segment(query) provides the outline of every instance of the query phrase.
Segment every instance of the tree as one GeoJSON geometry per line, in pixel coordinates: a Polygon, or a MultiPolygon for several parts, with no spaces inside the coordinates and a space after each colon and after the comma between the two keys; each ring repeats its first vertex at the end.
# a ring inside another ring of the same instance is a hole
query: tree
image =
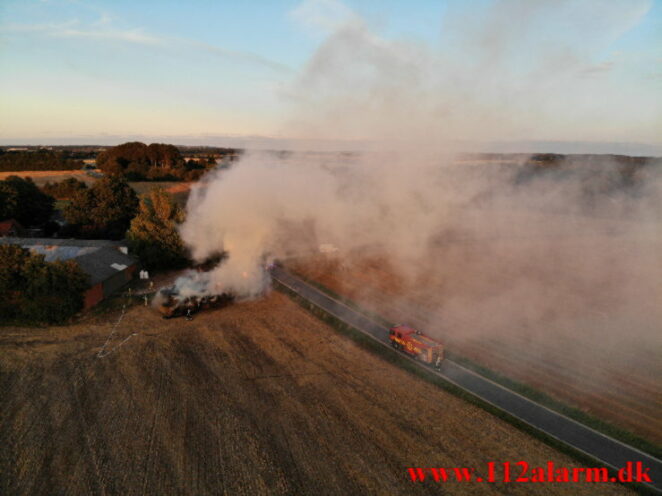
{"type": "Polygon", "coordinates": [[[141,199],[139,213],[133,220],[127,235],[132,251],[138,255],[143,265],[150,269],[169,268],[176,268],[184,266],[188,261],[186,251],[177,228],[184,219],[184,213],[167,192],[160,188],[154,188],[147,195],[141,199]]]}
{"type": "Polygon", "coordinates": [[[90,188],[75,193],[71,202],[65,209],[63,214],[66,221],[72,225],[75,234],[87,238],[100,238],[121,239],[125,233],[137,211],[138,199],[134,191],[124,179],[114,176],[102,178],[90,188]]]}
{"type": "Polygon", "coordinates": [[[65,321],[82,308],[84,292],[88,284],[88,275],[73,261],[46,262],[43,255],[33,254],[28,250],[18,245],[0,245],[0,319],[4,322],[21,322],[60,323],[65,321]]]}
{"type": "Polygon", "coordinates": [[[45,193],[57,199],[71,199],[75,194],[77,192],[81,190],[87,189],[86,183],[75,178],[68,178],[62,181],[52,183],[48,182],[40,189],[45,193]]]}
{"type": "Polygon", "coordinates": [[[23,178],[16,176],[10,176],[3,181],[0,181],[0,220],[10,219],[13,218],[25,226],[40,226],[46,223],[49,219],[53,212],[54,206],[54,198],[42,192],[34,183],[31,178],[23,178]]]}
{"type": "Polygon", "coordinates": [[[28,250],[16,245],[0,245],[0,316],[4,316],[8,320],[14,319],[15,315],[22,298],[21,289],[24,285],[24,279],[22,271],[26,264],[29,254],[28,250]]]}
{"type": "Polygon", "coordinates": [[[98,155],[96,161],[98,167],[107,175],[126,175],[130,180],[158,179],[164,176],[171,178],[178,179],[184,170],[184,161],[178,149],[174,145],[153,143],[148,146],[140,142],[129,142],[108,149],[98,155]]]}
{"type": "Polygon", "coordinates": [[[124,172],[127,167],[126,162],[119,158],[115,157],[112,157],[100,164],[97,158],[97,167],[103,171],[106,175],[111,176],[123,176],[124,172]]]}

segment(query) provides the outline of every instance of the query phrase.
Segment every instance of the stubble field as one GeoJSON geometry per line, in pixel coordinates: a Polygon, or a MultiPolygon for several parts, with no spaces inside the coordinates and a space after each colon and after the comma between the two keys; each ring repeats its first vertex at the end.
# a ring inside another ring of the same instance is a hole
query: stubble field
{"type": "Polygon", "coordinates": [[[392,366],[332,330],[282,295],[274,292],[268,298],[196,315],[195,321],[162,320],[146,307],[132,306],[120,322],[101,359],[96,356],[119,317],[119,312],[92,317],[75,325],[45,329],[3,328],[0,334],[0,494],[441,494],[621,494],[630,492],[623,486],[599,484],[446,484],[415,484],[407,480],[407,466],[476,467],[484,476],[486,461],[520,461],[542,466],[550,459],[558,465],[574,466],[578,463],[487,413],[392,366]]]}

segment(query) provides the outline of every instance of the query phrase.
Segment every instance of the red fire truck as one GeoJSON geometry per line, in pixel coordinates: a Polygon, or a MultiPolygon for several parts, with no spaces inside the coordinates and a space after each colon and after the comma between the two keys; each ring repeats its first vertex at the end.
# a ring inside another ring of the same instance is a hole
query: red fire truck
{"type": "Polygon", "coordinates": [[[419,331],[405,325],[397,325],[389,329],[389,339],[393,348],[404,352],[427,364],[439,369],[443,358],[443,345],[419,331]]]}

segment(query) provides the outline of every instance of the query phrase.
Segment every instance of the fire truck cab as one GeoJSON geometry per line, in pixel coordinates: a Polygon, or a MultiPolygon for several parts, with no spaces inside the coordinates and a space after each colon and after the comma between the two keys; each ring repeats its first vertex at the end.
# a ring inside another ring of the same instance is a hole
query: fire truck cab
{"type": "Polygon", "coordinates": [[[397,325],[389,329],[389,339],[394,349],[402,351],[414,357],[419,360],[436,368],[440,368],[443,357],[443,345],[437,341],[423,334],[422,332],[405,325],[397,325]]]}

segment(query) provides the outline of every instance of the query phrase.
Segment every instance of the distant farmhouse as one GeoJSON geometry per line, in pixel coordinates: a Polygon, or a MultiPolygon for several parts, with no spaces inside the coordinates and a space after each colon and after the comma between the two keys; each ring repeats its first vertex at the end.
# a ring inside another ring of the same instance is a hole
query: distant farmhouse
{"type": "Polygon", "coordinates": [[[10,236],[14,237],[23,235],[24,229],[20,223],[14,219],[8,219],[0,222],[0,237],[10,236]]]}
{"type": "Polygon", "coordinates": [[[9,220],[0,221],[0,237],[36,237],[44,235],[44,228],[24,228],[19,222],[14,219],[7,219],[9,220]]]}
{"type": "Polygon", "coordinates": [[[0,237],[0,244],[12,244],[19,245],[35,253],[44,254],[46,262],[70,260],[74,260],[89,277],[89,287],[84,294],[84,308],[90,308],[109,296],[127,284],[133,278],[137,265],[137,259],[129,255],[127,246],[121,242],[102,240],[89,240],[37,238],[0,237]]]}

